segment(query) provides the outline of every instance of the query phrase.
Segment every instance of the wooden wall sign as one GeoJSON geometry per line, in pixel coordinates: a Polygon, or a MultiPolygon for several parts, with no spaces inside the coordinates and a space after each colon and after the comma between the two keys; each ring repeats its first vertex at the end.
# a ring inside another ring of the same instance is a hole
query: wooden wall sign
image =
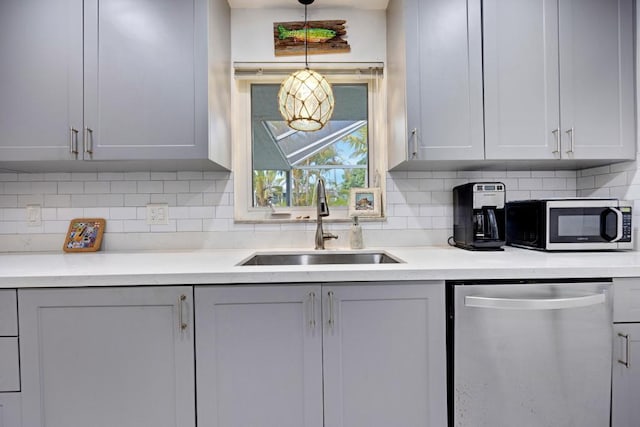
{"type": "MultiPolygon", "coordinates": [[[[347,41],[342,38],[346,36],[345,20],[327,20],[323,21],[307,21],[308,33],[308,41],[307,48],[308,54],[345,53],[350,51],[350,47],[347,41]]],[[[274,36],[274,44],[275,56],[305,55],[305,30],[303,21],[297,21],[295,22],[277,22],[273,24],[274,36]]]]}

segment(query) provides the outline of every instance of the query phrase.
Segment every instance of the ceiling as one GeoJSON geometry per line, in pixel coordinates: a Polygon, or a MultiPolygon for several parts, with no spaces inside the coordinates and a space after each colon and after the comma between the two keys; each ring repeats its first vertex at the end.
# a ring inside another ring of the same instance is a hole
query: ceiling
{"type": "MultiPolygon", "coordinates": [[[[317,8],[348,8],[363,9],[386,10],[389,0],[318,0],[308,7],[317,8]]],[[[281,8],[303,7],[297,0],[227,0],[231,8],[246,9],[281,8]]]]}

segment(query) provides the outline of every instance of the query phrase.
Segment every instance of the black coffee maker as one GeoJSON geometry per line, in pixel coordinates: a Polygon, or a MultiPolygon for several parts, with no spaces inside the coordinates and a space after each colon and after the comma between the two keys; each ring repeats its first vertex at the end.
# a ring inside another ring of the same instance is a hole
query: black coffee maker
{"type": "Polygon", "coordinates": [[[453,239],[456,246],[470,250],[504,250],[501,248],[505,243],[505,187],[503,183],[497,182],[476,182],[457,186],[453,190],[453,200],[454,232],[453,239]]]}

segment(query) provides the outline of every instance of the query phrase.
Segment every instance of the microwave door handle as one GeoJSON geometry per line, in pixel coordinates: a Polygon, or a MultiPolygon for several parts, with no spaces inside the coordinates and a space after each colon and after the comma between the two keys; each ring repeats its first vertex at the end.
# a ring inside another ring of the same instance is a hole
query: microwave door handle
{"type": "Polygon", "coordinates": [[[611,242],[616,242],[623,238],[623,213],[617,208],[611,207],[610,209],[616,214],[617,222],[617,233],[615,238],[610,241],[611,242]]]}
{"type": "Polygon", "coordinates": [[[466,296],[464,302],[466,307],[497,309],[526,310],[539,310],[566,309],[584,307],[600,304],[605,302],[607,296],[603,293],[577,297],[567,298],[535,299],[506,298],[473,296],[466,296]]]}

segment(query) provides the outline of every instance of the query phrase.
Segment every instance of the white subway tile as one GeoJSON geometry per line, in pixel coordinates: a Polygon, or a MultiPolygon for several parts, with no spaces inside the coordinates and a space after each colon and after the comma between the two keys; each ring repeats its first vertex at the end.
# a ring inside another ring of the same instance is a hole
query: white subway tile
{"type": "Polygon", "coordinates": [[[436,229],[452,229],[453,225],[453,218],[448,216],[444,217],[433,217],[432,220],[433,228],[436,229]]]}
{"type": "Polygon", "coordinates": [[[189,193],[189,181],[164,181],[164,193],[189,193]]]}
{"type": "Polygon", "coordinates": [[[448,179],[444,179],[444,186],[443,191],[444,189],[448,190],[452,190],[454,187],[465,184],[469,182],[469,180],[464,178],[446,178],[448,179]]]}
{"type": "Polygon", "coordinates": [[[44,207],[57,208],[71,208],[71,195],[65,194],[59,194],[57,195],[45,195],[44,200],[44,207]]]}
{"type": "Polygon", "coordinates": [[[484,180],[499,180],[507,177],[507,171],[505,170],[503,171],[482,171],[481,173],[483,181],[484,180]]]}
{"type": "Polygon", "coordinates": [[[419,212],[419,216],[424,217],[444,216],[444,207],[440,206],[435,206],[427,205],[425,206],[420,206],[419,212]]]}
{"type": "Polygon", "coordinates": [[[431,217],[407,217],[407,229],[431,229],[433,225],[431,217]]]}
{"type": "Polygon", "coordinates": [[[453,199],[452,192],[450,191],[446,191],[442,192],[432,192],[432,204],[452,205],[453,203],[453,199]]]}
{"type": "Polygon", "coordinates": [[[215,180],[216,186],[216,192],[221,193],[233,193],[234,189],[233,188],[233,180],[217,180],[216,182],[215,180]]]}
{"type": "Polygon", "coordinates": [[[98,175],[98,181],[120,181],[124,180],[124,173],[120,172],[99,172],[98,175]]]}
{"type": "Polygon", "coordinates": [[[608,166],[603,166],[586,169],[581,170],[580,172],[580,176],[584,176],[599,175],[606,174],[610,173],[610,166],[606,165],[608,166]]]}
{"type": "Polygon", "coordinates": [[[625,171],[635,171],[639,168],[636,161],[631,161],[629,162],[623,162],[610,165],[610,169],[612,173],[620,172],[625,171]]]}
{"type": "Polygon", "coordinates": [[[567,190],[567,178],[558,178],[552,177],[554,178],[542,178],[542,190],[567,190]]]}
{"type": "Polygon", "coordinates": [[[177,206],[203,206],[203,197],[201,193],[182,193],[177,195],[177,206]]]}
{"type": "Polygon", "coordinates": [[[211,193],[216,192],[216,186],[215,181],[206,181],[202,180],[200,181],[189,181],[189,191],[196,193],[205,193],[203,192],[211,193]]]}
{"type": "Polygon", "coordinates": [[[396,188],[400,191],[404,192],[417,191],[421,191],[420,184],[422,180],[416,179],[398,179],[394,181],[396,188]]]}
{"type": "Polygon", "coordinates": [[[80,194],[84,193],[84,181],[62,181],[57,183],[57,194],[80,194]]]}
{"type": "Polygon", "coordinates": [[[44,181],[44,174],[42,173],[19,173],[18,176],[18,181],[44,181]]]}
{"type": "Polygon", "coordinates": [[[95,208],[84,208],[83,211],[83,215],[84,217],[93,218],[99,218],[110,219],[110,214],[109,207],[99,207],[95,208]]]}
{"type": "MultiPolygon", "coordinates": [[[[406,203],[411,204],[426,204],[431,202],[431,193],[426,191],[422,192],[409,192],[405,193],[406,199],[406,203]]],[[[389,203],[388,197],[387,200],[389,203]]]]}
{"type": "Polygon", "coordinates": [[[44,195],[40,194],[29,194],[27,195],[18,195],[18,207],[26,207],[26,205],[33,204],[37,204],[42,206],[44,203],[44,195]]]}
{"type": "Polygon", "coordinates": [[[549,170],[551,171],[531,171],[531,177],[534,178],[556,177],[556,174],[554,170],[549,170]]]}
{"type": "Polygon", "coordinates": [[[111,181],[110,188],[112,193],[126,194],[137,193],[137,181],[126,180],[128,181],[111,181]]]}
{"type": "Polygon", "coordinates": [[[176,206],[177,204],[177,198],[176,194],[151,194],[150,197],[150,202],[153,203],[162,203],[166,204],[170,206],[176,206]]]}
{"type": "Polygon", "coordinates": [[[4,194],[32,194],[32,187],[31,182],[4,182],[4,194]]]}
{"type": "Polygon", "coordinates": [[[110,193],[111,189],[110,188],[110,182],[106,181],[107,182],[95,181],[85,181],[84,184],[84,189],[85,193],[89,193],[102,194],[110,193]]]}
{"type": "Polygon", "coordinates": [[[234,218],[234,210],[232,206],[221,206],[216,208],[216,218],[226,218],[230,219],[234,218]]]}
{"type": "Polygon", "coordinates": [[[150,180],[150,172],[127,172],[125,173],[124,174],[124,179],[130,181],[145,181],[150,180]]]}
{"type": "Polygon", "coordinates": [[[429,171],[408,171],[407,177],[410,179],[419,179],[432,178],[433,176],[433,172],[429,171]]]}
{"type": "Polygon", "coordinates": [[[520,170],[516,171],[507,171],[507,177],[510,178],[527,178],[531,177],[531,171],[523,171],[520,170]]]}
{"type": "Polygon", "coordinates": [[[137,209],[134,207],[111,207],[109,210],[109,218],[114,219],[131,220],[135,220],[137,217],[137,209]]]}
{"type": "MultiPolygon", "coordinates": [[[[54,220],[52,221],[44,221],[43,224],[45,233],[67,233],[69,225],[69,221],[62,221],[54,220]]],[[[62,247],[62,241],[61,244],[62,247]]]]}
{"type": "Polygon", "coordinates": [[[6,182],[9,181],[17,181],[18,179],[18,174],[16,173],[0,173],[0,181],[6,182]]]}
{"type": "Polygon", "coordinates": [[[482,177],[482,171],[471,171],[468,170],[464,171],[457,171],[456,177],[460,178],[464,178],[476,180],[477,179],[481,179],[482,177]]]}
{"type": "Polygon", "coordinates": [[[50,173],[45,173],[44,176],[44,180],[47,181],[53,181],[57,182],[62,181],[70,181],[71,179],[71,173],[63,172],[54,172],[50,173]]]}
{"type": "Polygon", "coordinates": [[[458,174],[454,171],[433,171],[433,178],[438,178],[449,179],[456,178],[458,174]]]}
{"type": "Polygon", "coordinates": [[[124,220],[111,220],[111,219],[107,221],[105,228],[105,236],[109,234],[106,233],[123,233],[124,231],[124,220]]]}
{"type": "Polygon", "coordinates": [[[123,232],[127,233],[138,232],[150,232],[150,226],[146,224],[146,220],[127,220],[123,222],[123,232]]]}
{"type": "Polygon", "coordinates": [[[413,217],[418,216],[420,210],[419,206],[415,205],[394,205],[393,216],[402,217],[413,217]]]}
{"type": "Polygon", "coordinates": [[[170,218],[181,219],[187,219],[191,218],[190,215],[190,208],[188,207],[179,207],[173,206],[175,207],[169,207],[169,216],[170,218]]]}
{"type": "Polygon", "coordinates": [[[154,232],[176,232],[177,230],[176,221],[170,219],[167,224],[159,225],[154,224],[149,226],[149,231],[153,233],[154,232]]]}
{"type": "Polygon", "coordinates": [[[198,218],[202,219],[215,218],[216,216],[216,208],[209,206],[201,207],[197,207],[188,207],[189,211],[189,218],[195,219],[198,218]]]}
{"type": "Polygon", "coordinates": [[[176,227],[178,232],[199,232],[203,231],[202,223],[202,219],[180,219],[176,221],[176,227]]]}
{"type": "Polygon", "coordinates": [[[136,219],[141,220],[145,220],[146,222],[147,211],[147,207],[145,206],[143,207],[136,207],[136,219]]]}
{"type": "Polygon", "coordinates": [[[4,209],[4,220],[7,221],[26,221],[26,213],[25,209],[21,208],[8,208],[4,209]]]}
{"type": "Polygon", "coordinates": [[[201,171],[181,171],[177,172],[177,179],[180,180],[202,180],[203,178],[203,172],[201,171]]]}
{"type": "Polygon", "coordinates": [[[227,180],[231,179],[231,175],[229,172],[217,171],[204,171],[203,174],[203,178],[201,179],[208,180],[227,180]]]}
{"type": "Polygon", "coordinates": [[[231,205],[232,198],[230,193],[203,193],[203,204],[207,206],[213,205],[214,206],[231,205]]]}
{"type": "Polygon", "coordinates": [[[41,217],[42,221],[58,220],[57,219],[57,209],[55,208],[42,208],[41,211],[41,217]]]}
{"type": "Polygon", "coordinates": [[[578,177],[576,181],[577,183],[577,189],[581,190],[590,189],[594,189],[595,187],[595,177],[596,176],[592,175],[590,176],[578,177]]]}
{"type": "Polygon", "coordinates": [[[84,217],[84,208],[57,208],[57,212],[56,214],[57,220],[63,220],[70,221],[71,219],[84,217]]]}
{"type": "Polygon", "coordinates": [[[420,182],[420,191],[442,191],[446,189],[444,185],[445,179],[421,179],[420,182]]]}
{"type": "Polygon", "coordinates": [[[124,194],[102,194],[98,196],[98,200],[99,206],[121,207],[124,206],[124,194]]]}
{"type": "Polygon", "coordinates": [[[556,170],[555,172],[555,176],[557,177],[572,178],[576,178],[577,174],[577,171],[573,170],[556,170]]]}
{"type": "Polygon", "coordinates": [[[602,187],[619,186],[627,184],[627,172],[619,172],[614,174],[596,175],[595,178],[595,184],[596,188],[602,187]]]}
{"type": "Polygon", "coordinates": [[[382,228],[385,230],[402,229],[407,229],[407,218],[405,217],[388,217],[386,222],[384,223],[382,228]]]}
{"type": "Polygon", "coordinates": [[[175,172],[151,172],[150,177],[152,181],[158,180],[165,181],[173,181],[177,180],[177,173],[175,172]]]}
{"type": "Polygon", "coordinates": [[[542,179],[540,178],[520,178],[518,181],[518,189],[521,190],[536,190],[542,188],[542,179]]]}
{"type": "Polygon", "coordinates": [[[134,206],[146,206],[146,204],[150,203],[150,198],[151,200],[150,194],[124,194],[124,205],[129,207],[134,206]]]}
{"type": "MultiPolygon", "coordinates": [[[[386,195],[386,200],[387,204],[400,204],[407,203],[406,198],[408,193],[394,192],[387,192],[386,195]]],[[[415,193],[418,194],[427,194],[425,193],[415,193]]],[[[429,197],[430,199],[430,194],[429,197]]]]}
{"type": "Polygon", "coordinates": [[[97,179],[97,173],[72,172],[71,175],[71,180],[74,181],[96,181],[97,179]]]}
{"type": "Polygon", "coordinates": [[[163,181],[137,181],[137,193],[163,193],[163,181]]]}
{"type": "Polygon", "coordinates": [[[202,220],[203,231],[207,232],[218,231],[229,231],[231,227],[232,220],[228,219],[224,219],[220,218],[221,219],[208,219],[202,220]]]}

